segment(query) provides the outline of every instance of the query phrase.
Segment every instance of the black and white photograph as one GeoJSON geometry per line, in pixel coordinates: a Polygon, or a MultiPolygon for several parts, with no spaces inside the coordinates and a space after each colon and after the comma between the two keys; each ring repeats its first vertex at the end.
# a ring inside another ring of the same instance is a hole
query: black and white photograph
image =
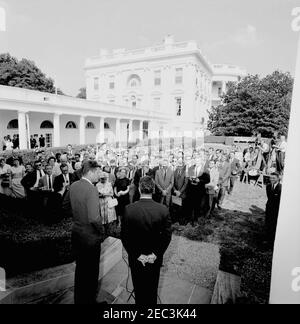
{"type": "Polygon", "coordinates": [[[296,0],[106,0],[0,0],[0,311],[8,304],[61,305],[92,305],[99,313],[99,320],[178,319],[199,319],[202,305],[215,304],[300,304],[300,173],[299,169],[300,153],[300,2],[296,0]]]}

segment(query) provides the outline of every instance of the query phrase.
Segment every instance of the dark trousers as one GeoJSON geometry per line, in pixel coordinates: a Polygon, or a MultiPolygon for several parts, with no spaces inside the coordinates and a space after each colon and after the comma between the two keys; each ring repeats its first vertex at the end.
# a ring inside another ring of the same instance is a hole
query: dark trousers
{"type": "Polygon", "coordinates": [[[98,291],[99,269],[101,247],[100,243],[95,245],[88,245],[76,238],[76,235],[72,234],[72,244],[74,251],[76,264],[75,275],[74,300],[74,304],[95,304],[97,299],[98,291]]]}
{"type": "Polygon", "coordinates": [[[274,242],[276,233],[277,223],[278,218],[279,208],[275,208],[269,207],[267,206],[266,212],[265,223],[265,231],[267,240],[271,242],[274,242]]]}
{"type": "Polygon", "coordinates": [[[135,297],[135,301],[136,305],[144,306],[153,305],[157,304],[158,291],[158,287],[160,274],[160,264],[158,263],[151,264],[147,263],[144,268],[141,262],[135,261],[130,262],[131,273],[134,290],[135,297]]]}
{"type": "Polygon", "coordinates": [[[215,205],[215,202],[216,194],[207,194],[207,208],[205,214],[205,218],[209,218],[211,213],[214,209],[215,205]]]}
{"type": "Polygon", "coordinates": [[[207,210],[207,194],[199,192],[194,193],[189,196],[187,193],[187,197],[184,206],[185,211],[188,216],[189,221],[193,224],[198,221],[201,216],[204,216],[207,210]]]}

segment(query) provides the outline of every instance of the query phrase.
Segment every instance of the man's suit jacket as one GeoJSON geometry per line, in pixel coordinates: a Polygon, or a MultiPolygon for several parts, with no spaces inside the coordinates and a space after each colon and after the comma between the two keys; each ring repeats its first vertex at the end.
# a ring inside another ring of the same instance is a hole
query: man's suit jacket
{"type": "Polygon", "coordinates": [[[219,184],[223,186],[228,186],[229,182],[229,179],[231,175],[231,167],[229,163],[225,161],[226,162],[221,162],[223,163],[219,168],[219,184]]]}
{"type": "Polygon", "coordinates": [[[266,208],[266,213],[271,216],[278,216],[279,209],[280,205],[281,194],[282,186],[280,183],[278,183],[275,188],[275,190],[273,190],[273,188],[271,184],[268,184],[266,188],[267,198],[268,198],[266,208]]]}
{"type": "MultiPolygon", "coordinates": [[[[141,178],[142,178],[143,171],[141,167],[140,169],[138,169],[135,173],[134,179],[133,183],[134,183],[136,187],[139,187],[139,183],[141,178]]],[[[154,180],[154,175],[152,170],[150,168],[149,170],[145,175],[145,176],[149,176],[153,178],[154,180]]]]}
{"type": "Polygon", "coordinates": [[[165,175],[163,167],[156,172],[155,181],[156,185],[160,192],[164,191],[162,190],[167,190],[168,194],[170,194],[174,184],[174,173],[171,168],[167,168],[166,173],[165,175]]]}
{"type": "MultiPolygon", "coordinates": [[[[95,186],[94,186],[85,179],[81,179],[81,180],[73,183],[70,188],[69,195],[69,199],[71,207],[73,218],[73,222],[74,220],[72,231],[74,239],[81,244],[91,247],[99,244],[103,241],[104,237],[104,232],[102,223],[102,219],[100,215],[100,209],[98,192],[95,186]]],[[[76,245],[75,250],[76,252],[76,245]]]]}
{"type": "Polygon", "coordinates": [[[151,199],[142,199],[130,205],[126,206],[124,215],[122,221],[121,236],[122,242],[129,256],[129,263],[131,264],[138,259],[141,254],[148,255],[154,253],[157,257],[156,262],[161,266],[163,261],[163,256],[170,243],[172,234],[171,227],[171,221],[168,209],[165,206],[155,202],[151,199]]]}
{"type": "MultiPolygon", "coordinates": [[[[44,188],[42,187],[49,189],[48,176],[49,175],[47,175],[43,176],[41,179],[40,177],[39,184],[39,188],[44,188]]],[[[53,189],[54,182],[55,178],[52,174],[50,177],[51,177],[52,189],[53,189]]]]}
{"type": "MultiPolygon", "coordinates": [[[[31,172],[26,174],[21,181],[22,186],[27,190],[31,189],[36,184],[37,180],[37,171],[35,170],[31,172]]],[[[45,173],[42,170],[43,174],[45,173]]]]}
{"type": "Polygon", "coordinates": [[[174,173],[174,185],[173,189],[181,192],[181,198],[185,198],[186,194],[186,190],[188,182],[188,178],[186,176],[186,167],[185,165],[182,169],[177,167],[174,173]]]}
{"type": "MultiPolygon", "coordinates": [[[[65,181],[63,174],[58,175],[60,176],[55,177],[54,184],[53,183],[53,188],[55,192],[61,192],[59,191],[63,190],[63,185],[65,181]]],[[[70,173],[69,174],[69,181],[70,181],[69,185],[70,185],[75,182],[75,178],[74,174],[70,173]]]]}
{"type": "Polygon", "coordinates": [[[236,175],[240,170],[241,164],[240,166],[240,161],[236,158],[234,158],[230,163],[231,171],[231,175],[236,175]]]}

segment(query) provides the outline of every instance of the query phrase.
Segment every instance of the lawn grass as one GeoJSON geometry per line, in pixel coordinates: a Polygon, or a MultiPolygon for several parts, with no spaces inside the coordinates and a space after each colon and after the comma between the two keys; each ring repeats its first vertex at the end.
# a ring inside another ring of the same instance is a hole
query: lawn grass
{"type": "Polygon", "coordinates": [[[201,219],[199,225],[195,228],[188,226],[184,228],[175,226],[174,230],[177,234],[182,235],[192,240],[202,241],[219,245],[221,255],[220,270],[241,276],[241,285],[242,297],[237,301],[241,303],[256,303],[263,304],[268,303],[269,297],[271,275],[272,259],[273,250],[271,245],[264,242],[264,209],[266,198],[264,189],[243,184],[237,182],[235,190],[232,196],[227,196],[222,211],[215,210],[210,219],[201,219]]]}
{"type": "MultiPolygon", "coordinates": [[[[239,299],[239,303],[258,303],[263,304],[268,302],[269,296],[272,260],[272,246],[264,244],[264,212],[266,200],[265,190],[244,184],[237,183],[233,194],[226,197],[222,211],[216,210],[209,220],[201,220],[199,226],[194,228],[190,226],[182,227],[174,226],[174,234],[182,235],[191,240],[212,243],[219,246],[221,255],[220,270],[240,275],[242,280],[241,288],[243,296],[239,299]]],[[[39,220],[24,216],[23,207],[19,201],[12,201],[5,204],[0,200],[0,266],[6,269],[8,278],[26,272],[38,270],[72,262],[73,258],[71,250],[71,233],[72,219],[63,219],[60,223],[51,225],[44,225],[39,220]]],[[[113,230],[109,235],[120,238],[119,230],[113,230]]]]}

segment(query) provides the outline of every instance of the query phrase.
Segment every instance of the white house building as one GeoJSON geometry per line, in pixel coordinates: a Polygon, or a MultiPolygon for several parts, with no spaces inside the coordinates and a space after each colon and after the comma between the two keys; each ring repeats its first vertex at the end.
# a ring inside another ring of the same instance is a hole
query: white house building
{"type": "Polygon", "coordinates": [[[29,146],[29,139],[31,135],[38,135],[43,134],[46,138],[46,142],[47,146],[61,147],[70,144],[80,144],[110,142],[121,142],[141,140],[148,134],[148,126],[154,123],[161,126],[168,123],[170,117],[166,114],[162,112],[154,112],[150,110],[139,110],[135,108],[91,101],[18,88],[4,86],[0,86],[0,133],[1,139],[7,135],[19,134],[20,148],[26,150],[29,146]]]}
{"type": "Polygon", "coordinates": [[[172,36],[167,36],[162,44],[156,46],[134,50],[117,49],[110,53],[103,49],[99,56],[87,59],[85,65],[87,96],[86,100],[12,87],[0,86],[0,139],[7,135],[19,134],[20,148],[25,149],[29,147],[30,136],[43,134],[46,138],[46,145],[50,147],[57,147],[69,144],[87,144],[105,142],[135,142],[144,138],[179,137],[183,135],[190,138],[201,137],[205,129],[209,110],[214,103],[218,102],[220,94],[226,89],[226,81],[238,81],[240,77],[245,76],[245,71],[237,67],[222,65],[211,65],[198,47],[195,41],[176,43],[172,36]]]}
{"type": "Polygon", "coordinates": [[[162,44],[151,47],[133,50],[117,49],[110,53],[106,50],[101,50],[100,55],[87,59],[85,63],[87,96],[89,100],[104,102],[138,109],[140,111],[150,110],[167,113],[170,117],[168,128],[169,132],[195,131],[199,130],[204,126],[207,119],[207,112],[211,106],[211,94],[213,74],[213,70],[211,65],[198,47],[195,41],[176,43],[172,36],[167,36],[162,44]]]}
{"type": "Polygon", "coordinates": [[[227,90],[227,86],[228,82],[237,82],[241,80],[241,78],[246,76],[247,74],[246,70],[234,65],[216,64],[212,65],[213,71],[212,94],[212,106],[217,106],[221,104],[221,97],[227,90]]]}

